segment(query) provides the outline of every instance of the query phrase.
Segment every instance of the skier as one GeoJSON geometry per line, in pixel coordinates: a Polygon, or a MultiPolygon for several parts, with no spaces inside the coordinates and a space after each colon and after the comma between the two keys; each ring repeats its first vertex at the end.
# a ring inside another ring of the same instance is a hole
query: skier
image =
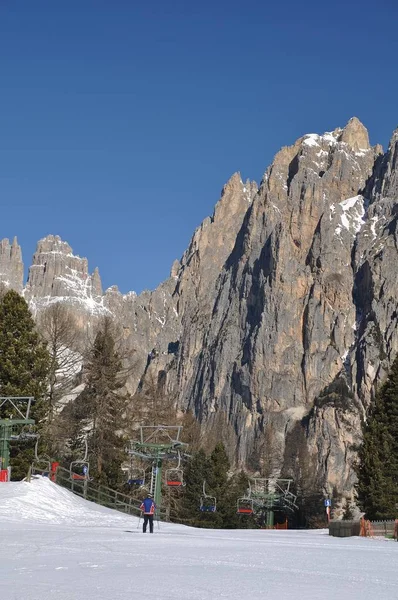
{"type": "Polygon", "coordinates": [[[152,494],[147,494],[147,496],[142,503],[139,509],[143,512],[144,516],[143,529],[143,533],[147,533],[146,532],[147,525],[149,521],[150,533],[153,533],[153,523],[154,515],[156,508],[155,501],[154,503],[152,494]]]}

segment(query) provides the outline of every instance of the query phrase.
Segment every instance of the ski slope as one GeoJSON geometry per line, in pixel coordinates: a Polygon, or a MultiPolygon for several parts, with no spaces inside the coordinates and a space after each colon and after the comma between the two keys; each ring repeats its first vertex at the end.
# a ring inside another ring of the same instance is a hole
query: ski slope
{"type": "Polygon", "coordinates": [[[0,600],[203,600],[264,598],[268,600],[398,600],[398,544],[391,541],[356,538],[330,538],[326,531],[204,530],[169,524],[155,525],[155,533],[145,535],[137,528],[138,519],[87,502],[43,478],[30,482],[0,483],[0,600]]]}

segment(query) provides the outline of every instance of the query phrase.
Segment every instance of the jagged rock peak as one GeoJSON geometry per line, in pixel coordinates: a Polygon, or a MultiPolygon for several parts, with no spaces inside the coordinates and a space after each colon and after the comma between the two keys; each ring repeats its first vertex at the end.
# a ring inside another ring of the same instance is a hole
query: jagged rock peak
{"type": "Polygon", "coordinates": [[[235,172],[223,187],[221,195],[221,198],[228,194],[237,193],[243,193],[252,199],[258,189],[258,187],[255,181],[250,181],[248,178],[245,183],[242,180],[240,172],[235,172]]]}
{"type": "Polygon", "coordinates": [[[10,259],[13,257],[20,259],[22,255],[21,253],[21,249],[18,243],[16,235],[11,244],[8,238],[5,238],[0,241],[0,253],[9,255],[10,259]]]}
{"type": "Polygon", "coordinates": [[[0,241],[0,280],[2,284],[21,293],[23,286],[23,277],[24,269],[22,259],[22,253],[16,237],[15,236],[11,245],[9,239],[6,238],[0,241]]]}
{"type": "Polygon", "coordinates": [[[102,304],[102,287],[99,273],[97,268],[93,274],[89,275],[87,258],[82,258],[73,254],[72,248],[58,236],[49,235],[38,242],[32,265],[29,270],[28,280],[24,292],[25,297],[32,305],[32,309],[36,311],[50,303],[61,300],[74,303],[97,314],[104,312],[102,304]]]}
{"type": "Polygon", "coordinates": [[[176,259],[173,263],[170,273],[170,277],[175,278],[177,278],[181,265],[180,261],[176,259]]]}
{"type": "Polygon", "coordinates": [[[68,243],[64,241],[57,235],[48,235],[43,238],[37,243],[36,253],[49,253],[47,252],[62,254],[68,256],[73,255],[72,249],[68,243]]]}
{"type": "Polygon", "coordinates": [[[322,135],[315,134],[313,133],[305,135],[297,141],[310,146],[317,146],[322,142],[326,142],[330,145],[334,145],[338,142],[346,143],[354,152],[366,151],[370,149],[369,136],[366,128],[357,117],[352,117],[344,128],[337,128],[330,132],[326,132],[322,135]]]}
{"type": "Polygon", "coordinates": [[[370,149],[369,137],[368,132],[366,128],[357,117],[352,117],[342,131],[339,137],[339,141],[347,143],[355,152],[364,151],[370,149]]]}

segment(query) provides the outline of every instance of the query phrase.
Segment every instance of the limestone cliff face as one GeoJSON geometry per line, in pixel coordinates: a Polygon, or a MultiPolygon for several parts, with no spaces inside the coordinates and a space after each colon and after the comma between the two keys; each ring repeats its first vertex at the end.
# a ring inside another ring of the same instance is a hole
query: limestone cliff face
{"type": "MultiPolygon", "coordinates": [[[[329,493],[334,485],[348,496],[352,491],[354,449],[360,438],[360,425],[377,383],[383,378],[398,350],[398,279],[396,267],[398,255],[398,131],[394,133],[388,150],[384,155],[380,146],[371,147],[365,127],[354,117],[345,127],[321,135],[309,134],[281,150],[265,173],[259,188],[252,182],[244,183],[236,173],[225,186],[213,213],[196,231],[183,257],[172,266],[170,278],[152,292],[121,294],[115,286],[103,292],[97,270],[90,276],[86,260],[74,256],[69,245],[52,235],[39,242],[24,294],[36,311],[57,300],[68,302],[81,317],[81,324],[94,324],[103,315],[113,315],[121,327],[127,347],[135,351],[135,371],[129,383],[132,392],[150,378],[160,378],[166,390],[177,395],[180,408],[193,410],[205,430],[216,430],[229,444],[232,459],[253,469],[266,469],[296,476],[304,454],[313,467],[313,474],[329,493]]],[[[22,263],[19,247],[4,240],[0,247],[0,278],[16,289],[22,289],[22,263]]]]}
{"type": "MultiPolygon", "coordinates": [[[[354,118],[343,130],[338,129],[331,133],[305,136],[290,147],[281,150],[266,173],[257,194],[248,210],[234,247],[217,281],[209,324],[204,324],[200,316],[194,331],[184,327],[181,343],[183,349],[192,346],[191,339],[196,338],[195,353],[179,356],[183,364],[191,364],[192,377],[180,364],[178,385],[181,390],[183,403],[194,407],[201,419],[209,424],[220,411],[226,413],[237,435],[237,460],[242,463],[253,461],[258,451],[258,443],[268,430],[273,432],[273,453],[279,455],[279,465],[285,464],[285,436],[302,417],[313,414],[316,400],[343,371],[355,338],[357,312],[352,295],[355,273],[352,263],[352,252],[364,220],[369,199],[363,194],[372,172],[379,149],[370,148],[366,129],[354,118]],[[203,332],[198,342],[198,330],[203,332]]],[[[307,426],[307,440],[315,455],[323,439],[322,432],[314,432],[311,419],[307,426]]],[[[318,465],[327,481],[337,467],[331,460],[318,465]]],[[[361,411],[356,410],[355,434],[345,434],[347,447],[358,433],[361,411]]],[[[316,421],[318,425],[326,418],[334,431],[336,419],[324,410],[316,421]]],[[[339,474],[344,486],[350,487],[352,473],[349,465],[345,472],[339,474]]],[[[337,444],[335,462],[342,468],[340,457],[341,444],[337,444]]],[[[324,436],[329,445],[334,434],[324,436]]]]}
{"type": "Polygon", "coordinates": [[[11,244],[7,238],[0,241],[0,281],[5,288],[13,289],[21,293],[23,286],[24,266],[23,266],[21,249],[17,241],[16,237],[11,244]]]}

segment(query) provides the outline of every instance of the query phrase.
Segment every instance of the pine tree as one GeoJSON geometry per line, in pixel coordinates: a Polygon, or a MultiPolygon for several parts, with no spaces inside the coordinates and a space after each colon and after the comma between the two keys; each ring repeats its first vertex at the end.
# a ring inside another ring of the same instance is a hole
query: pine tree
{"type": "Polygon", "coordinates": [[[84,366],[84,370],[86,374],[86,388],[76,400],[76,410],[82,420],[81,424],[85,430],[89,430],[88,440],[89,444],[90,472],[98,482],[103,483],[111,487],[118,487],[122,485],[121,463],[126,459],[124,450],[125,442],[123,438],[119,433],[123,425],[123,418],[129,397],[123,390],[126,380],[126,373],[117,349],[110,319],[105,319],[97,334],[84,366]]]}
{"type": "Polygon", "coordinates": [[[368,519],[383,519],[396,518],[398,511],[398,374],[398,356],[394,362],[386,381],[377,394],[363,427],[363,441],[358,454],[357,474],[358,478],[357,487],[358,502],[368,519]]]}
{"type": "Polygon", "coordinates": [[[200,512],[200,499],[203,493],[203,483],[208,475],[208,460],[203,449],[193,454],[186,467],[184,476],[185,486],[181,502],[181,508],[178,515],[178,520],[186,524],[194,526],[207,526],[202,524],[210,522],[207,515],[200,512]]]}
{"type": "Polygon", "coordinates": [[[49,369],[49,355],[44,342],[41,340],[26,301],[16,292],[10,289],[0,301],[0,392],[2,396],[32,396],[38,401],[43,398],[47,388],[47,377],[49,369]]]}
{"type": "MultiPolygon", "coordinates": [[[[35,419],[38,430],[43,427],[48,409],[44,399],[47,386],[49,367],[49,356],[45,343],[41,340],[26,302],[17,292],[10,290],[4,294],[0,301],[0,396],[33,396],[35,400],[31,412],[31,418],[35,419]]],[[[24,447],[19,444],[11,444],[12,479],[19,479],[26,475],[29,464],[33,458],[33,447],[24,447]]],[[[4,418],[9,415],[4,410],[0,416],[4,418]]]]}

